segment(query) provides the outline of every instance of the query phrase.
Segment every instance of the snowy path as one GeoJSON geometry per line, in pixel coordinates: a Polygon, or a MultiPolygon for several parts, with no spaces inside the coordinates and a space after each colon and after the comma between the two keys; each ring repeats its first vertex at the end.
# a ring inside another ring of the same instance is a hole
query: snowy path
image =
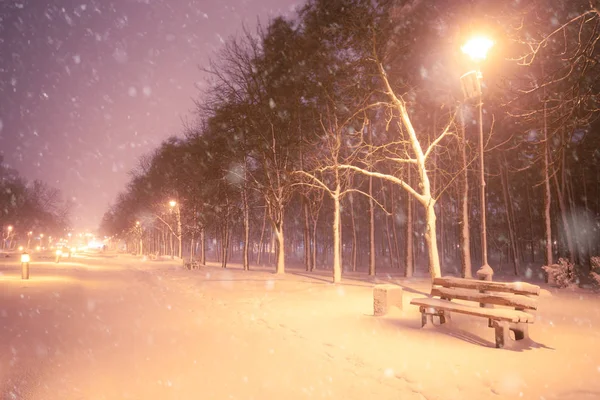
{"type": "Polygon", "coordinates": [[[210,267],[188,272],[167,261],[143,263],[130,257],[98,259],[78,258],[68,262],[32,264],[31,281],[22,281],[16,265],[0,261],[0,399],[298,399],[321,398],[348,399],[511,399],[600,399],[600,304],[598,295],[565,292],[541,295],[539,319],[530,331],[534,342],[515,351],[493,349],[493,332],[484,322],[456,316],[451,328],[420,330],[418,308],[407,305],[411,298],[429,290],[426,281],[406,281],[405,310],[380,319],[372,316],[372,284],[346,278],[343,286],[328,285],[328,275],[292,273],[280,277],[267,272],[230,270],[210,267]]]}
{"type": "MultiPolygon", "coordinates": [[[[0,309],[0,399],[246,399],[283,398],[288,399],[315,398],[393,398],[398,389],[394,384],[378,384],[379,378],[348,363],[338,363],[328,347],[313,344],[300,336],[261,318],[260,301],[253,296],[233,302],[216,296],[220,291],[208,295],[174,279],[160,278],[169,271],[147,271],[128,268],[113,261],[106,268],[89,260],[76,260],[87,265],[54,264],[32,265],[31,281],[21,281],[17,271],[3,266],[3,276],[0,309]]],[[[221,287],[227,291],[227,282],[221,287]]]]}

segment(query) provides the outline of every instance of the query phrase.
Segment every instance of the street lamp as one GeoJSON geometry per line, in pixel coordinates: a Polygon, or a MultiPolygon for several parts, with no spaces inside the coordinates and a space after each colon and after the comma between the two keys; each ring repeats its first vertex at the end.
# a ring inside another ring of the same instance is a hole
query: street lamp
{"type": "Polygon", "coordinates": [[[29,270],[30,256],[27,252],[23,252],[21,256],[22,281],[23,280],[28,280],[29,278],[29,270]]]}
{"type": "Polygon", "coordinates": [[[170,207],[175,210],[177,221],[177,234],[179,243],[178,254],[178,255],[181,260],[182,256],[182,231],[181,222],[180,209],[178,203],[174,200],[170,200],[169,203],[170,207]]]}
{"type": "Polygon", "coordinates": [[[461,50],[471,58],[476,64],[476,70],[463,75],[461,78],[464,93],[466,98],[477,97],[479,105],[479,139],[480,173],[481,229],[482,261],[482,265],[477,272],[477,276],[482,280],[491,281],[494,271],[488,263],[487,248],[486,215],[485,184],[484,154],[483,115],[482,86],[481,88],[482,74],[478,64],[486,58],[488,52],[494,44],[491,39],[481,36],[472,38],[463,45],[461,50]]]}

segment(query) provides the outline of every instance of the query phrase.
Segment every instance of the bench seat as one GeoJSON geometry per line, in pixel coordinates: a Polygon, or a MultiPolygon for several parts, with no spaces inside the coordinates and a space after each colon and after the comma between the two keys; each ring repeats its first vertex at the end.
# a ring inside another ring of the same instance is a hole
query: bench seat
{"type": "MultiPolygon", "coordinates": [[[[533,323],[535,320],[535,316],[526,312],[512,309],[486,308],[482,308],[478,306],[473,306],[457,303],[447,300],[431,298],[420,298],[411,300],[411,304],[423,307],[427,307],[439,310],[443,310],[481,317],[492,319],[500,321],[505,321],[515,323],[533,323]]],[[[430,314],[436,314],[434,311],[430,314]]]]}
{"type": "Polygon", "coordinates": [[[521,340],[528,337],[528,324],[534,323],[536,317],[529,311],[537,309],[537,302],[535,297],[539,296],[540,290],[539,286],[521,282],[494,282],[452,277],[434,278],[432,284],[431,297],[411,299],[410,305],[419,306],[422,318],[422,326],[433,323],[433,316],[438,317],[441,325],[450,321],[452,313],[459,313],[488,319],[488,326],[495,329],[496,348],[503,348],[509,339],[509,331],[514,331],[515,340],[521,340]],[[458,300],[473,303],[467,304],[454,302],[451,300],[458,300]],[[500,305],[502,308],[493,308],[500,305]]]}

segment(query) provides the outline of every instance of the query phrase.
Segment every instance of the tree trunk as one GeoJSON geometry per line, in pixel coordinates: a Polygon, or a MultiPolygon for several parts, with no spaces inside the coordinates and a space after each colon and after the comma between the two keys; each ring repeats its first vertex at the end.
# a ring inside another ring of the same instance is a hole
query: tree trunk
{"type": "Polygon", "coordinates": [[[222,251],[221,260],[221,264],[222,268],[226,268],[228,259],[229,251],[229,222],[227,217],[225,221],[222,231],[221,246],[221,253],[222,251]]]}
{"type": "Polygon", "coordinates": [[[569,254],[569,259],[574,263],[575,257],[575,250],[571,233],[570,225],[568,219],[567,213],[566,206],[556,173],[554,173],[553,176],[555,185],[557,192],[557,197],[560,210],[561,219],[566,240],[569,254]]]}
{"type": "Polygon", "coordinates": [[[304,239],[304,262],[306,271],[312,271],[311,244],[309,217],[308,200],[303,197],[302,201],[302,205],[304,213],[304,225],[303,229],[304,239]]]}
{"type": "Polygon", "coordinates": [[[311,267],[312,267],[311,271],[315,269],[316,269],[317,263],[317,238],[318,216],[318,212],[316,216],[313,220],[312,232],[312,258],[311,267]]]}
{"type": "MultiPolygon", "coordinates": [[[[413,217],[413,198],[409,193],[407,196],[407,204],[406,233],[406,244],[405,265],[405,277],[412,277],[414,273],[414,248],[413,217]]],[[[410,186],[412,184],[411,179],[411,169],[409,166],[407,169],[407,181],[410,186]]]]}
{"type": "Polygon", "coordinates": [[[545,224],[546,246],[546,265],[550,267],[553,263],[552,240],[552,234],[551,236],[552,228],[551,217],[550,213],[551,209],[551,194],[549,170],[549,139],[547,133],[547,125],[546,104],[544,101],[544,176],[544,184],[545,188],[544,205],[544,218],[545,224]]]}
{"type": "Polygon", "coordinates": [[[425,239],[427,243],[430,266],[430,275],[432,279],[439,277],[441,277],[441,268],[439,262],[439,257],[437,245],[436,224],[436,218],[434,206],[435,206],[435,202],[433,198],[428,198],[428,204],[425,209],[426,215],[426,228],[425,239]]]}
{"type": "Polygon", "coordinates": [[[278,246],[277,247],[277,258],[276,273],[281,274],[285,273],[285,246],[283,226],[283,217],[276,226],[274,223],[274,229],[277,241],[278,246]]]}
{"type": "MultiPolygon", "coordinates": [[[[373,276],[376,274],[375,253],[375,213],[373,195],[374,197],[373,188],[373,177],[369,175],[369,215],[370,219],[369,226],[369,276],[373,276]]],[[[368,127],[369,131],[369,143],[372,144],[373,142],[372,126],[369,123],[368,127]]]]}
{"type": "MultiPolygon", "coordinates": [[[[384,217],[385,219],[385,232],[387,244],[387,251],[389,263],[388,265],[391,269],[394,263],[393,254],[392,242],[391,238],[389,221],[390,217],[387,213],[384,217]]],[[[383,205],[384,209],[388,210],[387,201],[387,195],[383,181],[381,181],[381,192],[383,196],[383,205]]]]}
{"type": "Polygon", "coordinates": [[[258,265],[260,265],[261,259],[261,257],[263,253],[263,248],[265,245],[263,242],[266,225],[267,217],[267,208],[265,205],[265,210],[263,218],[263,222],[261,230],[261,232],[258,249],[258,253],[256,263],[258,265]]]}
{"type": "Polygon", "coordinates": [[[392,183],[388,181],[389,191],[390,189],[391,203],[390,205],[391,209],[391,216],[392,236],[394,247],[394,256],[396,260],[397,268],[399,269],[401,265],[400,258],[400,254],[398,241],[398,237],[396,225],[396,212],[394,187],[392,183]]]}
{"type": "Polygon", "coordinates": [[[591,225],[589,222],[585,222],[591,215],[589,207],[588,198],[588,194],[586,178],[585,171],[582,171],[583,192],[584,206],[584,218],[583,220],[585,224],[586,250],[586,260],[588,267],[588,272],[591,272],[593,267],[591,261],[591,256],[594,255],[592,247],[593,246],[592,241],[593,229],[591,229],[591,225]]]}
{"type": "Polygon", "coordinates": [[[373,195],[373,178],[371,175],[369,178],[369,219],[370,217],[369,224],[369,276],[373,276],[376,274],[375,257],[375,213],[373,195]]]}
{"type": "Polygon", "coordinates": [[[568,199],[569,203],[570,215],[570,223],[572,228],[574,243],[576,251],[575,258],[574,256],[573,261],[577,263],[582,264],[583,256],[584,254],[583,245],[580,239],[584,231],[579,225],[579,219],[578,217],[579,211],[575,204],[571,174],[569,171],[568,176],[568,181],[566,184],[566,192],[568,199]]]}
{"type": "Polygon", "coordinates": [[[531,263],[535,263],[535,243],[536,243],[533,226],[533,220],[531,204],[530,193],[529,180],[527,180],[526,187],[526,194],[528,214],[529,222],[530,244],[530,251],[531,263]]]}
{"type": "Polygon", "coordinates": [[[206,228],[202,227],[200,233],[200,250],[201,252],[200,256],[201,260],[200,261],[202,265],[206,265],[206,256],[205,237],[205,229],[206,228]]]}
{"type": "Polygon", "coordinates": [[[352,271],[356,273],[357,267],[357,259],[358,245],[357,238],[356,225],[354,211],[354,198],[352,192],[349,195],[350,209],[351,219],[352,235],[353,233],[352,242],[352,250],[351,255],[352,271]]]}
{"type": "Polygon", "coordinates": [[[249,207],[247,195],[247,190],[245,186],[242,191],[243,211],[243,215],[244,223],[243,221],[244,229],[244,236],[242,253],[243,261],[243,270],[249,270],[249,250],[250,232],[250,228],[249,207]]]}
{"type": "Polygon", "coordinates": [[[509,233],[510,249],[509,253],[512,253],[512,258],[515,275],[519,275],[520,265],[518,250],[517,236],[515,230],[514,222],[512,214],[512,205],[509,192],[508,181],[508,173],[506,165],[506,159],[504,155],[504,163],[500,162],[500,174],[503,197],[505,205],[505,212],[509,233]]]}
{"type": "Polygon", "coordinates": [[[338,180],[336,188],[333,194],[334,206],[333,233],[334,237],[333,260],[333,283],[337,283],[341,282],[342,269],[341,266],[341,234],[340,201],[340,185],[338,180]]]}

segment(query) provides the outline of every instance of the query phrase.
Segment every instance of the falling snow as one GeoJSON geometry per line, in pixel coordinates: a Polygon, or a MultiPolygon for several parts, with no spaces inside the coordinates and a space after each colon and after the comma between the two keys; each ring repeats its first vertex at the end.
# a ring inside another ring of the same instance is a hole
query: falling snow
{"type": "Polygon", "coordinates": [[[199,69],[219,47],[245,24],[250,27],[257,23],[257,17],[266,22],[268,15],[288,12],[295,1],[250,0],[234,6],[228,2],[189,0],[124,2],[88,2],[77,4],[44,1],[14,2],[11,7],[0,6],[0,16],[3,26],[15,26],[14,30],[2,37],[3,55],[0,65],[0,87],[3,94],[0,106],[0,154],[27,179],[39,179],[56,184],[65,195],[77,194],[79,201],[72,210],[73,223],[90,227],[96,226],[107,203],[111,201],[128,178],[126,173],[134,168],[139,157],[181,128],[181,121],[193,108],[193,100],[198,94],[197,83],[204,84],[205,77],[199,69]],[[128,153],[116,151],[113,144],[131,140],[128,153]],[[143,143],[135,140],[132,132],[141,132],[146,139],[143,143]],[[75,174],[71,165],[68,160],[80,163],[75,174]],[[56,179],[56,174],[69,175],[69,179],[56,179]],[[106,97],[113,99],[111,104],[103,104],[106,97]],[[98,151],[104,156],[96,157],[98,151]]]}

